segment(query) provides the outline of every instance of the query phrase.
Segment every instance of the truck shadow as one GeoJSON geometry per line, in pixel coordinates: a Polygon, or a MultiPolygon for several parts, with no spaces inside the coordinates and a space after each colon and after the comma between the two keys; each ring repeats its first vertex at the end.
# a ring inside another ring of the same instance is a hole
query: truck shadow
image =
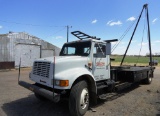
{"type": "MultiPolygon", "coordinates": [[[[14,101],[7,103],[3,104],[1,108],[5,113],[8,116],[70,116],[69,111],[68,105],[68,101],[62,101],[58,103],[55,103],[50,101],[46,101],[44,102],[37,99],[36,99],[34,95],[32,94],[27,97],[14,101]]],[[[98,107],[108,101],[111,101],[116,99],[130,92],[139,87],[140,87],[140,84],[137,83],[133,85],[132,86],[125,89],[119,91],[115,93],[108,96],[107,97],[106,99],[102,99],[98,100],[98,104],[95,106],[90,106],[92,107],[88,110],[92,110],[92,108],[94,108],[98,107]]],[[[160,114],[157,114],[157,116],[160,116],[160,114]]],[[[156,103],[159,104],[159,102],[156,103]]]]}
{"type": "Polygon", "coordinates": [[[116,99],[130,92],[139,87],[140,87],[141,84],[139,83],[135,83],[129,87],[126,88],[118,91],[116,92],[111,93],[107,94],[106,95],[103,99],[98,99],[98,103],[96,106],[92,106],[90,107],[94,108],[98,107],[108,101],[111,101],[116,99]]]}
{"type": "MultiPolygon", "coordinates": [[[[155,116],[160,116],[160,102],[156,102],[157,106],[159,109],[158,110],[158,114],[155,116]]],[[[159,97],[160,99],[160,94],[159,97]]]]}
{"type": "Polygon", "coordinates": [[[5,112],[7,116],[62,116],[66,115],[64,116],[69,116],[68,102],[66,101],[62,101],[58,103],[54,103],[50,101],[47,101],[43,102],[37,99],[36,99],[34,95],[29,95],[28,97],[24,98],[14,101],[11,101],[13,102],[3,104],[2,108],[4,112],[5,112]]]}

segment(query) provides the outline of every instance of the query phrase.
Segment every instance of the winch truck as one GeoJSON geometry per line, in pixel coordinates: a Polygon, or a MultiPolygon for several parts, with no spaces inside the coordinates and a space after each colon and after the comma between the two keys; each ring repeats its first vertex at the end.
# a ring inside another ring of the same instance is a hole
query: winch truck
{"type": "Polygon", "coordinates": [[[112,42],[117,40],[108,40],[104,41],[87,35],[79,31],[71,32],[81,40],[65,43],[63,46],[60,53],[60,56],[51,57],[47,58],[42,58],[34,61],[33,65],[32,70],[29,76],[30,79],[36,83],[34,84],[30,84],[23,81],[19,81],[19,85],[20,85],[34,92],[36,97],[42,100],[46,98],[55,102],[57,102],[63,98],[67,98],[69,102],[69,109],[71,114],[79,116],[85,114],[88,108],[90,103],[97,103],[97,98],[104,94],[112,92],[124,86],[131,85],[133,83],[141,80],[148,84],[150,84],[152,80],[154,68],[149,66],[150,67],[124,66],[110,66],[111,41],[112,42]]]}
{"type": "Polygon", "coordinates": [[[69,103],[69,110],[71,115],[76,116],[80,116],[85,114],[90,104],[97,104],[97,98],[101,98],[104,94],[115,92],[115,91],[128,86],[136,82],[142,81],[147,84],[151,84],[154,70],[154,67],[150,66],[111,66],[110,58],[111,52],[111,43],[118,40],[102,40],[93,36],[91,36],[79,31],[75,31],[71,33],[81,40],[65,43],[62,48],[59,56],[38,59],[34,61],[33,65],[32,70],[29,75],[30,80],[31,80],[35,83],[33,84],[20,80],[20,77],[18,80],[18,84],[34,92],[36,97],[41,100],[48,99],[52,101],[57,102],[64,98],[67,98],[69,103]]]}

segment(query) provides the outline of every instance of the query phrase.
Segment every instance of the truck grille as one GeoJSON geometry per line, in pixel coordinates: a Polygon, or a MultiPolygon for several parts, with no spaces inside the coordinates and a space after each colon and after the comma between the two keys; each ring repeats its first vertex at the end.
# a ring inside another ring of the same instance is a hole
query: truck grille
{"type": "Polygon", "coordinates": [[[49,78],[50,62],[34,62],[34,65],[33,74],[44,77],[49,78]]]}

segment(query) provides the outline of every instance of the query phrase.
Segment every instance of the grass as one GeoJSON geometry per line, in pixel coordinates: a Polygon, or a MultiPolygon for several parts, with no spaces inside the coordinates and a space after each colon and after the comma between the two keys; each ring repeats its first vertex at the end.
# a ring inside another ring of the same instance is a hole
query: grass
{"type": "MultiPolygon", "coordinates": [[[[135,64],[140,65],[144,65],[142,66],[147,65],[148,65],[150,60],[149,57],[141,56],[140,56],[138,60],[138,56],[126,56],[125,60],[124,58],[124,63],[122,64],[127,65],[133,65],[135,64]]],[[[121,60],[122,60],[123,56],[115,55],[110,57],[116,60],[114,61],[112,61],[113,66],[115,64],[119,65],[117,64],[120,64],[121,60]]],[[[153,60],[157,60],[160,61],[160,57],[153,57],[153,60]]]]}

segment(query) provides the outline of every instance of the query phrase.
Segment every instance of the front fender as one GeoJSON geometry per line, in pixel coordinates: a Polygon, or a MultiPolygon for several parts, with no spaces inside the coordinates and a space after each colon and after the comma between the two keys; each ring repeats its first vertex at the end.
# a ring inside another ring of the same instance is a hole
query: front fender
{"type": "Polygon", "coordinates": [[[70,86],[66,87],[55,86],[56,89],[70,89],[77,78],[83,75],[89,75],[94,81],[95,83],[95,80],[91,72],[91,71],[86,68],[75,68],[71,69],[68,69],[58,73],[59,74],[55,74],[55,80],[69,80],[69,85],[70,86]]]}

